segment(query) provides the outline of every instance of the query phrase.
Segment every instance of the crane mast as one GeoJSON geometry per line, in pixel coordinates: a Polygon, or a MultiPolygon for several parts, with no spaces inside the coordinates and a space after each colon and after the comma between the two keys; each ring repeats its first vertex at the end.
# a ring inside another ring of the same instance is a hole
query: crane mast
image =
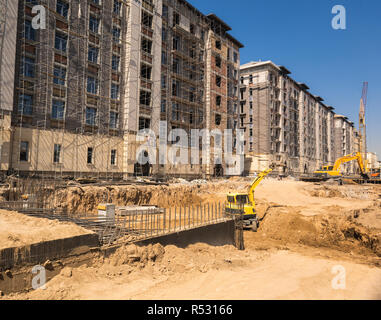
{"type": "Polygon", "coordinates": [[[364,160],[368,157],[366,156],[367,152],[366,133],[366,110],[367,100],[368,86],[368,82],[364,82],[363,86],[362,97],[360,102],[359,123],[359,139],[360,137],[359,146],[359,151],[362,155],[364,160]]]}

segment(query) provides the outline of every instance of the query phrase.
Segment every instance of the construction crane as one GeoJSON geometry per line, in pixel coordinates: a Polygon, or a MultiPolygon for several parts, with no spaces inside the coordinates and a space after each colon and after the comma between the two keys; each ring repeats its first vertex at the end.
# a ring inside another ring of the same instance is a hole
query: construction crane
{"type": "Polygon", "coordinates": [[[347,155],[336,160],[335,164],[332,166],[323,166],[322,169],[314,172],[315,177],[326,178],[338,178],[342,177],[341,169],[341,165],[348,162],[352,161],[357,160],[357,161],[360,171],[361,174],[364,179],[369,179],[368,175],[368,171],[366,167],[366,164],[361,153],[359,152],[355,152],[355,153],[348,155],[347,155]]]}
{"type": "Polygon", "coordinates": [[[363,88],[362,95],[360,102],[359,121],[359,148],[358,153],[359,151],[361,155],[364,160],[364,164],[366,171],[368,171],[367,146],[366,124],[366,112],[367,102],[368,86],[368,82],[364,82],[363,84],[363,88]]]}
{"type": "Polygon", "coordinates": [[[273,169],[268,169],[258,174],[258,175],[252,183],[249,188],[248,193],[231,193],[227,195],[227,203],[225,209],[226,213],[234,215],[243,215],[243,226],[252,229],[255,233],[259,225],[259,221],[257,217],[257,213],[255,208],[254,193],[255,189],[259,184],[267,175],[273,171],[273,169]]]}
{"type": "Polygon", "coordinates": [[[367,100],[368,86],[368,82],[364,82],[363,84],[363,88],[362,95],[360,102],[359,123],[359,139],[360,137],[359,146],[359,151],[362,155],[365,160],[366,158],[367,151],[366,130],[366,112],[367,100]]]}

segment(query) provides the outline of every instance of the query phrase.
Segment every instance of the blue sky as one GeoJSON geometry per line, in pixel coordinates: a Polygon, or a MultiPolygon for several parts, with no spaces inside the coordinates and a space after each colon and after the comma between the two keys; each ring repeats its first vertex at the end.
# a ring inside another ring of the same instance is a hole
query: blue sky
{"type": "Polygon", "coordinates": [[[358,126],[358,114],[363,82],[369,81],[367,117],[368,133],[368,150],[377,153],[381,160],[381,82],[381,1],[377,0],[293,0],[289,1],[281,0],[266,1],[262,0],[239,0],[235,1],[219,0],[190,0],[189,2],[205,14],[214,13],[232,27],[231,34],[246,46],[241,52],[241,64],[254,60],[271,60],[280,65],[285,65],[292,73],[293,79],[305,83],[311,88],[310,92],[324,98],[327,105],[332,105],[338,113],[346,115],[358,126]],[[331,12],[334,5],[342,5],[346,8],[347,30],[334,30],[330,24],[334,16],[331,12]]]}

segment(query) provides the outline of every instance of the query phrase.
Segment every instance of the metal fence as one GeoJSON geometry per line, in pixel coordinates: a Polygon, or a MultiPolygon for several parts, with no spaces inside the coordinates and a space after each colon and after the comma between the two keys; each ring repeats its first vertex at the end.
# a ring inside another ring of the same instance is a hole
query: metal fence
{"type": "Polygon", "coordinates": [[[36,203],[30,202],[1,202],[0,208],[14,210],[27,215],[40,218],[44,218],[74,223],[98,234],[101,245],[107,246],[117,243],[128,243],[191,229],[229,220],[233,218],[225,213],[225,203],[213,203],[207,204],[158,210],[157,209],[139,209],[118,214],[112,219],[85,214],[75,215],[75,216],[55,210],[38,208],[36,203]]]}

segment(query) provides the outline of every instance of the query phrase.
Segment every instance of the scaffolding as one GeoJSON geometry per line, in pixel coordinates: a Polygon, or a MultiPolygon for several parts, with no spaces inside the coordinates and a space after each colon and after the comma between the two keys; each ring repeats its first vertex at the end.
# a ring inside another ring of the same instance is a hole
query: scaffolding
{"type": "MultiPolygon", "coordinates": [[[[7,12],[8,6],[8,0],[0,0],[0,97],[2,97],[2,87],[3,83],[2,74],[3,56],[4,38],[6,31],[7,12]]],[[[2,99],[0,99],[0,111],[2,111],[2,99]]]]}
{"type": "MultiPolygon", "coordinates": [[[[128,2],[118,0],[119,8],[115,7],[112,0],[103,6],[84,3],[78,0],[67,0],[58,2],[47,0],[40,1],[46,10],[46,30],[30,30],[30,22],[33,17],[32,10],[34,4],[23,0],[19,7],[18,45],[20,49],[16,58],[16,69],[21,71],[17,78],[15,105],[16,110],[13,116],[13,124],[17,129],[12,143],[17,146],[10,162],[16,165],[15,175],[19,178],[25,176],[38,178],[38,184],[45,189],[47,182],[55,190],[64,180],[82,178],[114,180],[120,178],[122,173],[121,166],[118,162],[122,155],[118,153],[122,144],[125,126],[122,114],[122,98],[125,86],[122,70],[126,64],[125,55],[127,19],[121,19],[128,14],[128,2]],[[92,145],[92,163],[95,156],[100,166],[89,164],[85,169],[86,155],[79,149],[92,145]],[[20,155],[22,151],[22,141],[30,139],[31,144],[27,150],[29,165],[28,169],[20,155]],[[87,75],[95,75],[97,91],[92,95],[87,90],[87,75]],[[89,62],[89,49],[90,44],[97,48],[96,61],[89,62]],[[58,50],[55,37],[58,33],[63,36],[64,42],[62,50],[58,50]],[[87,115],[85,106],[93,106],[97,111],[96,116],[92,118],[87,115]],[[24,94],[30,94],[33,98],[31,105],[26,106],[24,101],[20,102],[24,94]],[[113,67],[115,50],[118,52],[119,60],[117,71],[113,67]],[[53,111],[53,99],[61,102],[61,109],[53,111]],[[117,93],[110,97],[111,85],[116,82],[117,93]],[[98,32],[91,32],[88,27],[93,23],[97,23],[98,32]],[[119,30],[119,38],[115,39],[114,30],[119,30]],[[30,58],[33,63],[28,66],[26,57],[30,58]],[[33,108],[33,117],[29,112],[28,107],[33,108]],[[70,167],[64,168],[64,163],[71,163],[70,167]],[[111,118],[112,110],[116,115],[111,118]],[[56,70],[65,70],[62,74],[56,70]],[[30,132],[34,136],[26,137],[30,132]],[[97,150],[103,151],[94,155],[97,150]],[[48,157],[44,152],[53,155],[48,157]],[[107,23],[111,19],[112,24],[107,23]]],[[[18,183],[18,190],[24,190],[30,183],[21,179],[18,183]]]]}
{"type": "MultiPolygon", "coordinates": [[[[19,65],[22,72],[16,76],[17,92],[12,122],[15,132],[11,163],[16,167],[15,175],[20,178],[24,175],[37,177],[45,181],[55,181],[58,185],[68,179],[113,180],[132,173],[129,166],[139,143],[132,140],[139,128],[140,118],[150,120],[149,128],[158,128],[161,133],[159,121],[166,120],[170,129],[183,129],[190,135],[192,129],[211,129],[211,96],[208,92],[212,81],[210,33],[214,33],[223,40],[226,35],[226,25],[205,16],[185,1],[177,0],[163,1],[169,10],[165,13],[151,0],[144,0],[139,4],[120,0],[108,1],[99,4],[77,0],[40,0],[46,11],[46,30],[29,30],[34,3],[24,0],[19,4],[18,51],[16,72],[19,65]],[[130,68],[133,54],[137,56],[136,75],[130,68]],[[131,34],[137,32],[134,36],[141,44],[134,46],[129,43],[131,34]],[[30,146],[21,144],[29,134],[33,137],[30,146]],[[161,61],[161,50],[166,52],[168,59],[161,61]],[[139,11],[140,19],[133,15],[131,9],[139,11]],[[165,39],[161,37],[162,26],[167,31],[165,39]],[[24,152],[29,161],[27,166],[25,159],[19,156],[24,152]],[[132,97],[135,93],[137,98],[136,107],[132,97]],[[123,159],[127,164],[118,163],[118,159],[123,159]],[[25,100],[27,96],[33,101],[25,100]],[[150,46],[149,50],[143,46],[150,46]]],[[[161,166],[159,161],[153,171],[164,176],[175,172],[172,166],[161,166]]],[[[199,174],[205,171],[201,164],[198,171],[192,166],[178,171],[178,175],[199,174]]],[[[188,152],[196,141],[188,140],[188,152]]],[[[220,112],[227,116],[231,108],[220,112]]],[[[234,100],[229,91],[227,99],[234,100]]],[[[165,141],[167,147],[172,144],[165,141]]]]}

